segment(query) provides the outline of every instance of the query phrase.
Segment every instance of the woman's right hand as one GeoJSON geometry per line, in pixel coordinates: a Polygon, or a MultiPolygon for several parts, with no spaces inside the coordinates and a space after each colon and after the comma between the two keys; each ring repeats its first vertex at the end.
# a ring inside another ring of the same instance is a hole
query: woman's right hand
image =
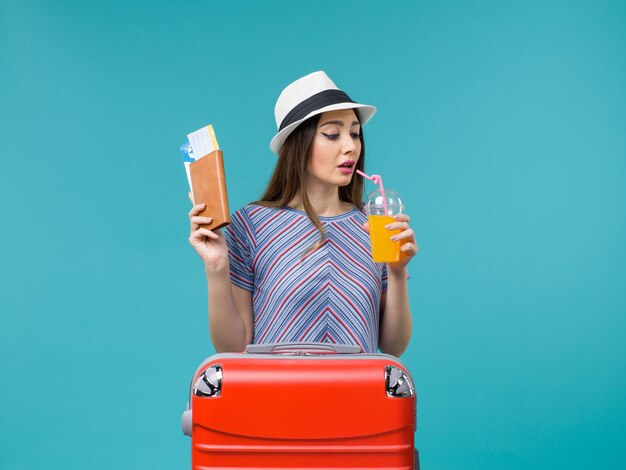
{"type": "Polygon", "coordinates": [[[206,208],[206,204],[198,204],[193,207],[189,213],[190,223],[190,234],[189,241],[204,262],[205,268],[208,272],[219,272],[228,269],[228,249],[224,237],[219,230],[212,231],[208,229],[199,227],[202,224],[211,224],[212,218],[197,215],[206,208]]]}

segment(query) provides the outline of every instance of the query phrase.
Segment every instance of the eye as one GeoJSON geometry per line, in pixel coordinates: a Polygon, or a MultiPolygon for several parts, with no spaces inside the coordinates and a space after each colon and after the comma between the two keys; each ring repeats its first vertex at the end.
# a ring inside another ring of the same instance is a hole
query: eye
{"type": "Polygon", "coordinates": [[[360,137],[360,133],[358,132],[353,132],[352,134],[351,132],[351,137],[356,140],[358,140],[360,137]]]}
{"type": "Polygon", "coordinates": [[[327,138],[332,141],[337,140],[339,136],[339,134],[329,134],[322,132],[322,136],[323,135],[327,138]]]}

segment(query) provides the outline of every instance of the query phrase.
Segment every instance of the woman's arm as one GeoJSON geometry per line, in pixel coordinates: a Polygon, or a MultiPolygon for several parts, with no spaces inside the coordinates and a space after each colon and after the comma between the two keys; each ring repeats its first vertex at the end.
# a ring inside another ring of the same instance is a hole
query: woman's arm
{"type": "Polygon", "coordinates": [[[208,295],[208,311],[210,336],[216,352],[242,352],[248,344],[252,343],[253,331],[252,299],[251,292],[231,284],[229,270],[224,273],[216,273],[205,269],[207,277],[208,295]]]}
{"type": "Polygon", "coordinates": [[[405,351],[411,337],[412,331],[412,321],[408,297],[408,289],[406,277],[406,270],[404,270],[404,275],[388,273],[388,284],[387,293],[382,296],[381,303],[381,319],[379,335],[379,347],[382,352],[398,357],[405,351]]]}
{"type": "Polygon", "coordinates": [[[198,204],[189,212],[191,228],[189,241],[204,262],[208,291],[208,307],[209,325],[212,342],[217,352],[241,352],[252,340],[252,330],[253,326],[251,293],[231,284],[227,245],[223,236],[219,230],[212,231],[198,226],[202,224],[209,224],[212,219],[208,217],[201,217],[196,215],[204,209],[205,204],[198,204]]]}
{"type": "Polygon", "coordinates": [[[407,277],[408,273],[406,267],[408,263],[418,250],[413,230],[408,227],[409,218],[406,214],[395,216],[396,222],[390,225],[389,230],[399,229],[404,230],[394,238],[402,242],[400,259],[397,263],[387,263],[388,281],[387,292],[381,297],[379,343],[380,351],[399,357],[407,348],[412,332],[412,321],[408,295],[407,277]]]}

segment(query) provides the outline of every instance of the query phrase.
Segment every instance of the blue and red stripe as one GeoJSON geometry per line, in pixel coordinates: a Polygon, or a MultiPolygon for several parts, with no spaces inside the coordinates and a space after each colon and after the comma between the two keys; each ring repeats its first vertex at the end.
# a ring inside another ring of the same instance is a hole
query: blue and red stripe
{"type": "Polygon", "coordinates": [[[325,229],[325,242],[313,252],[306,251],[319,240],[319,232],[304,213],[290,208],[280,209],[249,205],[236,212],[231,219],[231,224],[224,232],[228,244],[232,283],[253,293],[254,343],[305,341],[315,341],[359,345],[364,352],[373,352],[377,350],[380,301],[387,284],[386,271],[382,265],[371,260],[369,234],[362,228],[367,216],[357,209],[336,217],[319,217],[325,229]]]}

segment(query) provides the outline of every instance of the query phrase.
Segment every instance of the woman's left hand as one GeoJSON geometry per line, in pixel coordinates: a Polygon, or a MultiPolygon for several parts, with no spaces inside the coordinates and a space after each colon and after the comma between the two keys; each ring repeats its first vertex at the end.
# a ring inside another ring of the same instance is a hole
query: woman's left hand
{"type": "Polygon", "coordinates": [[[410,260],[418,253],[418,246],[416,241],[414,232],[409,226],[410,217],[405,214],[399,214],[394,216],[395,221],[387,226],[388,230],[401,230],[401,232],[393,235],[392,240],[401,242],[400,251],[400,257],[398,262],[392,263],[387,263],[388,269],[394,272],[400,272],[405,269],[410,260]]]}

